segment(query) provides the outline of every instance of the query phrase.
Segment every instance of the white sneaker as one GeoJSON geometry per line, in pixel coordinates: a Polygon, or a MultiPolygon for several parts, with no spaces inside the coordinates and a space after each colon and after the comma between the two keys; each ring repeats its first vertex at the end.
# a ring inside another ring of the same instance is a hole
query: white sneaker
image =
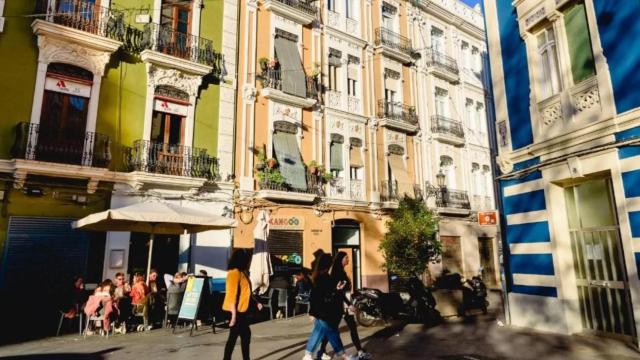
{"type": "Polygon", "coordinates": [[[329,355],[325,353],[323,354],[322,355],[320,359],[323,360],[331,360],[332,358],[333,357],[329,355]]]}
{"type": "Polygon", "coordinates": [[[311,354],[307,353],[306,353],[302,360],[314,360],[311,354]]]}
{"type": "Polygon", "coordinates": [[[358,359],[363,360],[367,360],[372,359],[372,355],[369,353],[361,350],[359,351],[358,352],[358,359]]]}

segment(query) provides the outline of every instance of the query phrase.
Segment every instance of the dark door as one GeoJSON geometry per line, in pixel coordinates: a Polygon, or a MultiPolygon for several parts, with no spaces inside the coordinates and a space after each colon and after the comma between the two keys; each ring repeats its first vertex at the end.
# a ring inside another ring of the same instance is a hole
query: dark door
{"type": "Polygon", "coordinates": [[[89,99],[82,97],[69,95],[52,91],[44,91],[42,111],[37,139],[36,160],[74,164],[81,164],[83,156],[87,115],[89,99]]]}
{"type": "MultiPolygon", "coordinates": [[[[180,255],[179,250],[180,235],[165,235],[157,234],[154,239],[151,267],[157,270],[160,276],[164,274],[174,274],[178,269],[180,255]]],[[[146,275],[146,271],[148,259],[149,241],[149,234],[145,233],[132,233],[130,242],[129,253],[128,271],[131,275],[137,271],[146,275]]]]}
{"type": "Polygon", "coordinates": [[[440,240],[442,244],[443,249],[442,256],[442,260],[443,270],[447,270],[451,273],[457,273],[463,275],[462,258],[461,251],[460,236],[440,236],[440,240]]]}
{"type": "Polygon", "coordinates": [[[494,257],[494,253],[493,238],[484,237],[480,237],[478,240],[478,244],[480,259],[480,263],[483,270],[482,277],[485,284],[490,287],[497,287],[495,266],[494,257]]]}

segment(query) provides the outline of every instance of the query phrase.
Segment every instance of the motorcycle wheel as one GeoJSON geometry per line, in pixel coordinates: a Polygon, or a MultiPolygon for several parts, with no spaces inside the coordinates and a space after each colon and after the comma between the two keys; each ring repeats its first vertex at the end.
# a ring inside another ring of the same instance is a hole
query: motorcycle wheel
{"type": "Polygon", "coordinates": [[[375,317],[369,314],[364,310],[362,305],[360,304],[356,304],[356,308],[355,317],[358,324],[364,327],[369,327],[373,326],[378,319],[375,317]]]}

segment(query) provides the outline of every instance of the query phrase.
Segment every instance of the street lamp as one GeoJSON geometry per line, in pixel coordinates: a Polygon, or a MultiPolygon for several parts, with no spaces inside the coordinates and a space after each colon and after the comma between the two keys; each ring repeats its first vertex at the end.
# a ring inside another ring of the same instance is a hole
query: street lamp
{"type": "Polygon", "coordinates": [[[432,196],[436,196],[439,192],[443,191],[445,187],[445,174],[444,174],[441,169],[436,176],[436,180],[437,186],[433,186],[427,181],[425,185],[425,200],[432,196]]]}

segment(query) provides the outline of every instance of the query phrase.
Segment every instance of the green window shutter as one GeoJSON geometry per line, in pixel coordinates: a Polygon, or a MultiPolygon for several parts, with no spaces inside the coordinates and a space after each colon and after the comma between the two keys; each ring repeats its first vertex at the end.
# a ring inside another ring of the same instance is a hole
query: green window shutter
{"type": "Polygon", "coordinates": [[[332,142],[330,148],[330,170],[341,171],[344,169],[343,164],[343,148],[342,143],[332,142]]]}
{"type": "Polygon", "coordinates": [[[302,161],[295,134],[283,132],[275,132],[273,135],[273,144],[280,172],[285,179],[286,183],[290,185],[293,189],[306,190],[307,188],[306,177],[306,171],[302,161]]]}
{"type": "Polygon", "coordinates": [[[295,42],[281,37],[276,37],[275,42],[275,48],[277,57],[281,67],[282,81],[282,91],[288,94],[304,98],[306,97],[306,80],[300,56],[295,42]]]}
{"type": "Polygon", "coordinates": [[[578,83],[590,77],[595,74],[594,60],[584,3],[576,3],[564,11],[564,16],[567,39],[571,62],[571,69],[574,83],[578,83]]]}

